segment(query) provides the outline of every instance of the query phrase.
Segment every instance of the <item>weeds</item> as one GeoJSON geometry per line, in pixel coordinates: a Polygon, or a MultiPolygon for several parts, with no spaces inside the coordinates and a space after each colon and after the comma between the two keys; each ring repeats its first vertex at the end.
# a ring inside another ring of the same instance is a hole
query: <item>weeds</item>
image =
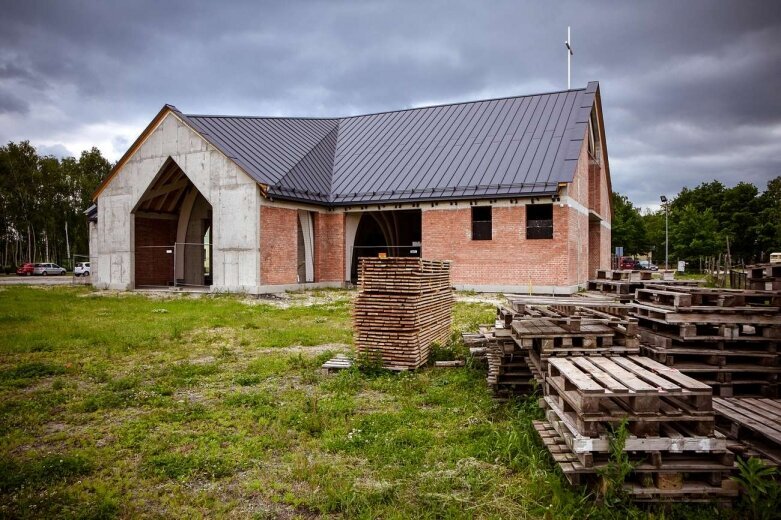
{"type": "Polygon", "coordinates": [[[781,486],[775,479],[778,473],[777,469],[766,465],[759,459],[752,457],[746,459],[737,459],[738,474],[732,478],[740,485],[743,491],[742,504],[744,510],[750,513],[752,519],[760,520],[776,518],[781,506],[781,486]]]}

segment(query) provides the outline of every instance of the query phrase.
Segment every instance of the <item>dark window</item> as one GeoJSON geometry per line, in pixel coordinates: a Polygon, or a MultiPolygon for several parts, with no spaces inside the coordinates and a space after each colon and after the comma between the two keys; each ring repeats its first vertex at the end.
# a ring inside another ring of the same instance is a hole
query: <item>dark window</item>
{"type": "Polygon", "coordinates": [[[472,240],[492,240],[492,214],[490,206],[481,206],[479,207],[472,207],[472,240]]]}
{"type": "Polygon", "coordinates": [[[526,239],[553,239],[553,204],[526,205],[526,215],[527,219],[526,226],[526,239]]]}

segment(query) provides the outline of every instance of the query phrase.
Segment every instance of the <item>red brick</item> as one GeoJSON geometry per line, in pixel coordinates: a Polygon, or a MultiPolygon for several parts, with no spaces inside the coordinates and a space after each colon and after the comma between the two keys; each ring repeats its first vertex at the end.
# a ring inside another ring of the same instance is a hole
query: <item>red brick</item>
{"type": "Polygon", "coordinates": [[[284,284],[295,284],[298,280],[298,233],[298,220],[297,210],[263,205],[261,209],[261,231],[260,247],[261,253],[261,283],[265,285],[284,284]]]}

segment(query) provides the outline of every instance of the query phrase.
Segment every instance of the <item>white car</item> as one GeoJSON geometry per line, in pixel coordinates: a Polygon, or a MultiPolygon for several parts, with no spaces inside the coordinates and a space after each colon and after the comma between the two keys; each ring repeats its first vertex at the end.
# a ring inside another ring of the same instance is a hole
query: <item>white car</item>
{"type": "Polygon", "coordinates": [[[74,271],[74,276],[78,277],[83,276],[90,276],[91,272],[90,267],[90,262],[80,262],[75,265],[74,271]]]}

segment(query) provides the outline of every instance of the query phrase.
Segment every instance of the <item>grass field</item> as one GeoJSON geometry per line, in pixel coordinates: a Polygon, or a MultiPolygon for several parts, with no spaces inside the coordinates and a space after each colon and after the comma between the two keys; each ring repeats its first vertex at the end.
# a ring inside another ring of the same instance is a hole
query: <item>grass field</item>
{"type": "MultiPolygon", "coordinates": [[[[167,298],[93,292],[86,288],[9,287],[0,290],[0,517],[50,517],[75,518],[152,517],[310,518],[315,517],[398,518],[620,518],[647,515],[622,504],[596,506],[591,498],[566,487],[536,438],[530,421],[540,413],[534,400],[496,405],[486,389],[483,370],[428,368],[406,375],[353,369],[329,376],[319,372],[319,365],[335,353],[351,349],[350,291],[325,291],[293,295],[280,302],[231,297],[167,298]]],[[[493,308],[483,303],[460,303],[456,305],[454,329],[469,329],[492,320],[493,308]]],[[[653,518],[715,518],[734,514],[708,506],[697,509],[672,509],[652,513],[653,518]]]]}

